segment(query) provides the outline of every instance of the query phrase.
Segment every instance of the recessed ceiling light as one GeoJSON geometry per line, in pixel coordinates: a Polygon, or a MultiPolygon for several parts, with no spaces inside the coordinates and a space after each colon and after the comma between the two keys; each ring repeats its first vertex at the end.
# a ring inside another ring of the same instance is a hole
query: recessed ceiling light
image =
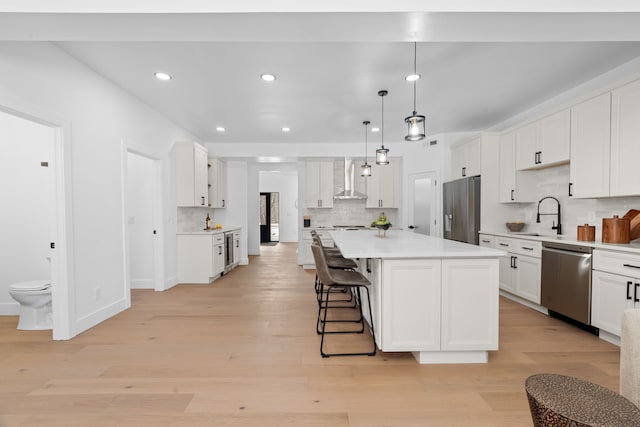
{"type": "Polygon", "coordinates": [[[380,130],[380,128],[378,127],[372,127],[371,130],[371,132],[379,132],[380,130]]]}
{"type": "Polygon", "coordinates": [[[410,81],[410,82],[418,80],[421,76],[418,74],[413,74],[405,77],[405,80],[410,81]]]}
{"type": "Polygon", "coordinates": [[[225,132],[226,129],[224,128],[225,127],[220,126],[216,127],[216,131],[221,132],[225,132]]]}
{"type": "Polygon", "coordinates": [[[162,72],[155,72],[154,74],[157,79],[164,81],[168,81],[172,79],[172,76],[166,73],[162,72]]]}
{"type": "Polygon", "coordinates": [[[282,127],[282,132],[289,132],[292,130],[288,127],[282,127]]]}
{"type": "Polygon", "coordinates": [[[276,80],[276,76],[272,74],[263,74],[260,76],[262,80],[270,82],[276,80]]]}

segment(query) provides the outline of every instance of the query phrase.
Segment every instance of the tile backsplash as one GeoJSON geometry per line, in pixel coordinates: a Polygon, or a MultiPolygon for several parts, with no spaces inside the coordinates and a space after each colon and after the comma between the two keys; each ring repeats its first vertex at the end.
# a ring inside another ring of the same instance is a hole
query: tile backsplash
{"type": "MultiPolygon", "coordinates": [[[[561,202],[563,235],[577,236],[577,226],[587,224],[596,226],[596,239],[600,239],[602,232],[602,218],[610,218],[614,215],[623,216],[631,209],[640,209],[640,197],[624,197],[589,199],[577,199],[568,197],[569,166],[565,165],[537,171],[536,199],[539,200],[546,196],[554,196],[561,202]]],[[[528,223],[526,231],[547,234],[556,232],[551,229],[552,222],[557,218],[553,215],[542,216],[540,225],[536,223],[536,217],[538,202],[531,204],[527,204],[518,208],[517,215],[513,220],[518,220],[528,223]]],[[[556,203],[552,200],[545,200],[540,207],[540,213],[553,213],[557,211],[556,203]]]]}
{"type": "Polygon", "coordinates": [[[213,208],[201,207],[178,207],[177,210],[176,232],[187,232],[200,231],[205,228],[207,214],[209,214],[213,225],[216,223],[214,215],[215,210],[213,208]]]}
{"type": "Polygon", "coordinates": [[[334,200],[334,207],[331,209],[303,209],[303,215],[309,215],[311,218],[311,227],[339,225],[362,225],[369,226],[373,221],[377,219],[380,213],[384,212],[390,222],[394,225],[396,224],[397,209],[367,209],[365,206],[365,200],[334,200]]]}

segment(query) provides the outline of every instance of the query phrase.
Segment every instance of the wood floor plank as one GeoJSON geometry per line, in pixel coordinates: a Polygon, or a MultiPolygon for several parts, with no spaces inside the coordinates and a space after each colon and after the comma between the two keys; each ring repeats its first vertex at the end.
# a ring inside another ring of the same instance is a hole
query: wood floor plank
{"type": "MultiPolygon", "coordinates": [[[[313,288],[314,272],[296,266],[296,244],[281,244],[262,248],[263,253],[210,285],[183,284],[161,293],[150,290],[132,291],[132,308],[67,342],[53,342],[49,331],[16,331],[17,316],[0,316],[0,427],[52,426],[320,426],[355,427],[468,426],[531,426],[531,421],[523,383],[530,374],[553,372],[584,378],[616,391],[619,386],[619,348],[579,329],[501,297],[500,304],[500,351],[490,353],[488,364],[456,365],[419,365],[409,353],[379,353],[373,357],[333,357],[326,360],[319,355],[319,336],[314,332],[317,310],[313,288]]],[[[368,335],[344,335],[328,344],[337,348],[370,343],[368,335]]]]}

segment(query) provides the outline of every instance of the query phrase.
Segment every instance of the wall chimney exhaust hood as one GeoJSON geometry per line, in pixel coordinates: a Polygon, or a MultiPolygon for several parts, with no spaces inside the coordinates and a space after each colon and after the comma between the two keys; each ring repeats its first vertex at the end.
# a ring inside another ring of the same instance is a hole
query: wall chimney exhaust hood
{"type": "Polygon", "coordinates": [[[334,199],[343,200],[365,200],[367,197],[367,195],[362,193],[355,190],[354,181],[355,183],[355,165],[353,160],[349,158],[345,158],[344,163],[344,188],[345,190],[334,195],[334,199]]]}

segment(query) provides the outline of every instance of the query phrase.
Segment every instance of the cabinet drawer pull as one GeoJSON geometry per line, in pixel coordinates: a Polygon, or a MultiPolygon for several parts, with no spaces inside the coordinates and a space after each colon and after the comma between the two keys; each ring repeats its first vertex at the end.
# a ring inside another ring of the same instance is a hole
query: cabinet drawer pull
{"type": "Polygon", "coordinates": [[[636,266],[631,264],[623,264],[623,267],[627,267],[640,269],[640,266],[636,266]]]}
{"type": "Polygon", "coordinates": [[[569,186],[568,192],[568,196],[571,197],[573,196],[572,191],[572,187],[573,183],[569,183],[568,188],[569,186]]]}
{"type": "Polygon", "coordinates": [[[632,298],[630,294],[630,288],[633,282],[631,281],[627,281],[627,291],[626,298],[627,300],[631,300],[632,298]]]}
{"type": "Polygon", "coordinates": [[[512,189],[511,192],[511,200],[513,201],[515,200],[514,195],[515,190],[512,189]]]}
{"type": "Polygon", "coordinates": [[[509,245],[505,243],[499,243],[500,246],[508,247],[509,245]]]}
{"type": "Polygon", "coordinates": [[[466,177],[466,167],[463,167],[462,170],[462,177],[466,177]]]}
{"type": "Polygon", "coordinates": [[[535,248],[527,247],[522,247],[522,249],[529,250],[529,251],[533,251],[534,249],[535,248]]]}
{"type": "Polygon", "coordinates": [[[511,266],[515,269],[517,269],[517,257],[515,256],[513,256],[512,259],[513,260],[512,263],[513,265],[511,266]]]}
{"type": "Polygon", "coordinates": [[[636,282],[634,288],[634,302],[640,302],[640,298],[639,300],[637,296],[638,290],[639,285],[640,287],[640,282],[636,282]]]}
{"type": "Polygon", "coordinates": [[[205,197],[203,196],[200,198],[202,199],[201,204],[203,207],[205,204],[205,197]]]}
{"type": "Polygon", "coordinates": [[[489,243],[492,241],[488,240],[482,240],[483,243],[489,243]]]}

